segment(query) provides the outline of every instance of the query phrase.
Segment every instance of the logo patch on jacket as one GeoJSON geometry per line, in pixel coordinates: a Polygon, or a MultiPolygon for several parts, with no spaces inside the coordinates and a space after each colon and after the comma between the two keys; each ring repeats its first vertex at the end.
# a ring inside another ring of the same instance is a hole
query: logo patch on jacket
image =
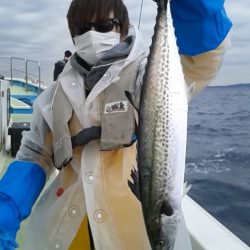
{"type": "Polygon", "coordinates": [[[118,101],[116,102],[108,103],[105,105],[104,114],[110,114],[114,113],[127,112],[128,110],[128,102],[126,101],[118,101]]]}

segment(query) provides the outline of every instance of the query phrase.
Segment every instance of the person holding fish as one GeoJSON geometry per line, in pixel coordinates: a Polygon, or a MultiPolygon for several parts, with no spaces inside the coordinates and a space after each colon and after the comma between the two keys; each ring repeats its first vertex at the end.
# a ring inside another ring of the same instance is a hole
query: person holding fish
{"type": "Polygon", "coordinates": [[[188,96],[194,97],[211,82],[217,74],[223,59],[223,54],[230,44],[228,34],[231,27],[231,23],[223,7],[224,1],[190,0],[154,0],[158,6],[156,25],[148,58],[140,34],[134,25],[130,24],[127,10],[122,0],[72,0],[67,16],[69,28],[76,50],[55,84],[46,89],[38,98],[34,106],[33,120],[31,124],[31,130],[25,133],[15,160],[10,165],[0,182],[0,249],[15,249],[17,245],[15,239],[21,222],[31,214],[22,248],[28,250],[61,249],[78,250],[82,249],[111,250],[125,249],[130,250],[165,249],[186,250],[191,249],[187,231],[180,210],[181,199],[183,194],[183,183],[185,156],[186,119],[188,96]],[[51,175],[54,179],[45,190],[31,213],[33,206],[51,175]],[[179,49],[179,55],[173,35],[170,7],[179,49]],[[175,126],[177,111],[182,122],[180,129],[175,126]],[[183,140],[180,148],[175,138],[183,140]],[[56,168],[60,172],[54,175],[56,168]]]}

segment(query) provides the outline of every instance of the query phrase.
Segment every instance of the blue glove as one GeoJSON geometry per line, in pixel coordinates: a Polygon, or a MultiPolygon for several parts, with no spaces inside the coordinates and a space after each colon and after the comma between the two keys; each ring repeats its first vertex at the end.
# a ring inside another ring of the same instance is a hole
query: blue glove
{"type": "Polygon", "coordinates": [[[15,161],[11,163],[5,174],[0,182],[0,250],[7,250],[14,249],[18,246],[15,241],[17,231],[19,230],[21,221],[28,217],[31,212],[32,207],[39,195],[41,191],[45,184],[46,176],[44,170],[36,163],[20,161],[15,161]]]}
{"type": "Polygon", "coordinates": [[[0,231],[0,250],[13,250],[18,247],[18,245],[15,240],[16,236],[16,232],[17,232],[20,226],[20,224],[18,212],[14,204],[10,201],[8,197],[7,197],[2,194],[0,194],[0,224],[1,226],[0,231]],[[4,228],[4,230],[1,229],[2,228],[4,228]]]}
{"type": "Polygon", "coordinates": [[[13,250],[18,247],[18,245],[15,240],[15,237],[14,237],[10,234],[6,232],[1,229],[0,230],[0,250],[13,250]]]}
{"type": "Polygon", "coordinates": [[[179,52],[180,54],[192,56],[201,53],[217,48],[224,39],[231,28],[232,24],[227,15],[223,6],[224,4],[224,0],[173,0],[170,2],[171,6],[171,11],[173,19],[173,23],[175,28],[175,32],[177,39],[177,44],[179,48],[179,52]]]}

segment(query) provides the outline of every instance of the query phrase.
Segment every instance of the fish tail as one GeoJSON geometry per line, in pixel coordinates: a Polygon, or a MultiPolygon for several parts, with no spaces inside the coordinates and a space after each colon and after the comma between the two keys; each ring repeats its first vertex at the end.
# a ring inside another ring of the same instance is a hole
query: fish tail
{"type": "Polygon", "coordinates": [[[159,9],[164,10],[168,9],[167,8],[167,5],[169,1],[170,0],[152,0],[155,1],[157,4],[159,9]]]}

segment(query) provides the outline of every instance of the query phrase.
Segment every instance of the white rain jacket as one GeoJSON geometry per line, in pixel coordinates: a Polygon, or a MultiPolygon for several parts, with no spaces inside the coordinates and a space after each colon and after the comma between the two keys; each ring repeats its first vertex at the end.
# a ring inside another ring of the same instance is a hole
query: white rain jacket
{"type": "MultiPolygon", "coordinates": [[[[127,182],[130,177],[131,170],[136,164],[136,148],[135,144],[117,149],[106,151],[100,151],[100,140],[94,140],[86,145],[73,149],[73,159],[59,173],[41,197],[32,212],[27,230],[24,244],[21,249],[28,250],[50,250],[54,249],[67,250],[83,250],[91,249],[88,231],[87,214],[96,250],[151,250],[146,232],[140,203],[129,189],[127,182]]],[[[99,95],[118,80],[118,75],[125,70],[127,65],[133,62],[144,53],[140,36],[134,26],[130,26],[130,34],[134,34],[136,38],[132,49],[127,58],[120,62],[112,65],[86,98],[82,76],[68,63],[60,77],[57,84],[50,87],[40,95],[35,104],[32,123],[30,131],[24,134],[21,148],[17,155],[17,159],[37,162],[43,167],[49,177],[55,170],[52,160],[53,144],[52,103],[57,87],[61,86],[67,99],[72,106],[73,112],[68,124],[70,133],[72,137],[84,128],[101,125],[102,110],[100,110],[99,95]]],[[[221,63],[223,54],[228,43],[226,39],[217,49],[194,57],[182,56],[181,58],[186,79],[189,84],[195,82],[193,96],[207,86],[216,75],[221,63]]],[[[176,250],[187,250],[191,247],[188,242],[181,237],[187,237],[185,225],[182,221],[176,243],[176,250]]],[[[135,80],[136,90],[141,85],[146,60],[141,61],[135,80]]]]}

